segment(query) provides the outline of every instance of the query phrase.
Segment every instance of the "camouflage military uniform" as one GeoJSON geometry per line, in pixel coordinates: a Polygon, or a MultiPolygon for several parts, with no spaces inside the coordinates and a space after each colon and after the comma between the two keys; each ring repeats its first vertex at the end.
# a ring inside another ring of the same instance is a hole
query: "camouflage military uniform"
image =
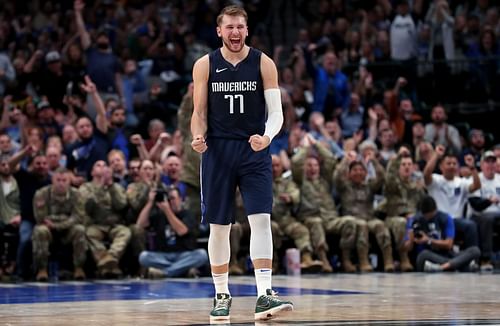
{"type": "Polygon", "coordinates": [[[73,263],[75,268],[82,267],[85,263],[88,246],[85,234],[85,229],[81,222],[76,210],[75,205],[79,198],[78,190],[70,187],[66,194],[55,194],[51,186],[45,186],[36,192],[33,200],[34,206],[34,214],[37,224],[34,228],[32,236],[34,261],[35,265],[38,270],[47,268],[49,253],[49,246],[57,238],[64,245],[71,244],[73,249],[73,263]],[[53,227],[49,228],[44,222],[46,219],[53,223],[53,227]]]}
{"type": "Polygon", "coordinates": [[[320,171],[320,177],[316,180],[308,180],[304,174],[304,166],[308,153],[308,148],[303,147],[299,148],[298,152],[292,157],[292,173],[294,181],[299,185],[301,194],[300,205],[297,215],[300,222],[304,223],[309,229],[313,248],[320,258],[324,265],[324,271],[328,272],[332,269],[327,256],[328,246],[325,233],[340,234],[340,247],[343,249],[349,249],[355,247],[356,231],[355,219],[351,217],[342,218],[338,217],[335,203],[332,196],[333,180],[333,174],[336,164],[336,160],[331,152],[321,145],[314,145],[319,155],[321,164],[320,171]]]}
{"type": "Polygon", "coordinates": [[[305,225],[299,222],[296,218],[292,216],[292,212],[297,208],[300,202],[300,191],[296,183],[289,177],[281,177],[283,176],[273,179],[273,197],[272,220],[284,234],[294,240],[296,247],[302,252],[313,252],[309,231],[305,225]],[[290,196],[291,202],[287,203],[280,197],[282,194],[286,194],[290,196]]]}
{"type": "Polygon", "coordinates": [[[78,206],[88,226],[86,232],[91,250],[94,258],[97,263],[99,268],[107,268],[107,266],[117,268],[117,262],[123,254],[131,237],[131,232],[127,227],[123,225],[125,221],[123,212],[127,205],[127,200],[125,192],[121,185],[114,183],[110,187],[101,186],[93,182],[87,182],[80,187],[80,198],[78,206]],[[109,249],[107,249],[104,240],[108,237],[112,242],[109,249]],[[112,264],[108,264],[111,260],[112,264]]]}
{"type": "Polygon", "coordinates": [[[339,166],[335,174],[335,183],[340,197],[342,210],[343,214],[356,218],[356,223],[358,226],[357,250],[360,263],[360,269],[363,271],[370,271],[371,267],[368,262],[369,240],[369,233],[373,233],[382,252],[384,257],[384,267],[388,272],[393,270],[391,238],[388,230],[385,226],[383,221],[375,218],[374,213],[373,205],[375,194],[382,186],[384,179],[384,169],[377,160],[373,161],[376,173],[375,178],[370,179],[361,184],[357,184],[348,179],[348,174],[349,162],[344,159],[339,166]]]}
{"type": "Polygon", "coordinates": [[[11,177],[9,181],[11,182],[11,189],[9,193],[5,196],[3,189],[0,182],[0,223],[9,224],[13,217],[20,214],[20,195],[19,188],[17,182],[15,178],[11,177]]]}
{"type": "Polygon", "coordinates": [[[178,120],[178,128],[182,137],[182,142],[183,156],[182,154],[183,167],[180,179],[182,181],[187,185],[185,206],[189,210],[197,217],[201,220],[200,173],[200,165],[201,155],[192,149],[191,144],[191,139],[190,124],[193,111],[193,100],[191,94],[186,94],[183,99],[179,108],[177,116],[178,120]]]}
{"type": "Polygon", "coordinates": [[[130,208],[129,212],[130,218],[129,223],[129,227],[131,234],[130,245],[134,261],[138,261],[139,254],[146,249],[146,233],[144,229],[136,225],[137,219],[142,209],[147,203],[150,190],[150,185],[141,181],[129,184],[126,191],[127,202],[128,202],[130,208]]]}
{"type": "Polygon", "coordinates": [[[389,229],[395,240],[398,248],[403,269],[405,263],[407,271],[413,270],[411,269],[403,243],[406,230],[406,218],[415,214],[417,210],[417,204],[425,194],[423,181],[419,182],[411,180],[406,181],[400,178],[399,173],[399,169],[402,157],[398,156],[395,160],[390,161],[388,166],[384,189],[384,194],[385,198],[379,210],[386,214],[385,224],[389,229]]]}

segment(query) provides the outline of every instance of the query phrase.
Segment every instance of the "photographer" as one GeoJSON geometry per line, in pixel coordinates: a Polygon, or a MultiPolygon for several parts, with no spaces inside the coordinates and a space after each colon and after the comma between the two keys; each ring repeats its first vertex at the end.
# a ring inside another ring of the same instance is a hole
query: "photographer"
{"type": "Polygon", "coordinates": [[[152,251],[144,251],[140,254],[139,259],[140,265],[148,269],[148,275],[150,278],[196,276],[199,274],[198,268],[208,264],[208,256],[205,249],[197,249],[196,237],[197,221],[191,212],[183,208],[183,203],[178,188],[173,187],[169,187],[166,191],[160,188],[149,192],[148,201],[141,211],[137,221],[137,226],[154,232],[154,238],[152,251]]]}
{"type": "Polygon", "coordinates": [[[407,235],[405,240],[405,246],[410,250],[416,245],[417,254],[416,265],[417,271],[434,272],[457,270],[467,270],[471,263],[480,257],[480,249],[476,246],[470,247],[461,252],[453,253],[453,241],[455,234],[455,228],[452,217],[444,212],[438,211],[435,200],[431,196],[426,196],[419,202],[419,211],[413,218],[409,219],[407,226],[407,235]]]}

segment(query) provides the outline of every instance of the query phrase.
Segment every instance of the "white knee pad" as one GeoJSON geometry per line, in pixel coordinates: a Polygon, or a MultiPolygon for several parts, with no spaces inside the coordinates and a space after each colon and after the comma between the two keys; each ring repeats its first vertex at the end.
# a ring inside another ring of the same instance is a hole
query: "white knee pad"
{"type": "Polygon", "coordinates": [[[230,259],[230,243],[229,239],[231,224],[227,225],[210,224],[210,231],[208,243],[208,253],[211,266],[219,266],[224,265],[229,263],[230,259]]]}
{"type": "Polygon", "coordinates": [[[248,216],[248,218],[251,230],[250,241],[250,256],[252,260],[259,259],[273,259],[273,246],[271,228],[270,214],[254,214],[248,216]]]}

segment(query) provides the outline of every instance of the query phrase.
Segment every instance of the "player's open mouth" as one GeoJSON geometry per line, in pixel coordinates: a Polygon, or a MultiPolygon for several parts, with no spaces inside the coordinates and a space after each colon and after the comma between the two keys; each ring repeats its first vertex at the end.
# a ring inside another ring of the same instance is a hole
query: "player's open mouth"
{"type": "Polygon", "coordinates": [[[241,41],[240,39],[230,39],[230,43],[233,45],[239,45],[241,41]]]}

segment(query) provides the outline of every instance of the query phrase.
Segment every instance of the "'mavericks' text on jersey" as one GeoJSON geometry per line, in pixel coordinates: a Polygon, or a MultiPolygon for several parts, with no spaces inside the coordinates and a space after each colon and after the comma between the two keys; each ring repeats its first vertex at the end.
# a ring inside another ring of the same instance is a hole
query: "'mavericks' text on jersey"
{"type": "Polygon", "coordinates": [[[247,57],[234,66],[224,59],[219,48],[209,54],[210,68],[208,87],[208,99],[207,103],[208,115],[208,128],[207,137],[249,140],[250,135],[258,134],[262,135],[265,129],[266,113],[263,85],[260,68],[261,52],[250,47],[247,57]]]}

